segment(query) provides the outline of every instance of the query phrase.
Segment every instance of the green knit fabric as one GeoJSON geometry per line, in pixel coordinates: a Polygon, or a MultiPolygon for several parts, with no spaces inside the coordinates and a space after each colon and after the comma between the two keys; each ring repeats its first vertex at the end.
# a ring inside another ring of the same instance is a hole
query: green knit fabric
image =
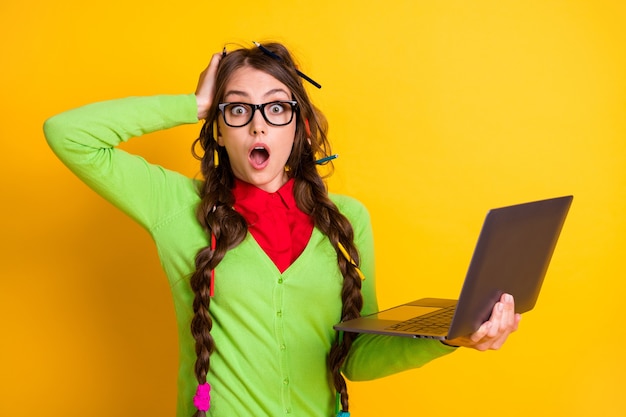
{"type": "MultiPolygon", "coordinates": [[[[282,275],[249,233],[239,246],[229,251],[216,270],[215,295],[210,306],[216,350],[211,357],[211,368],[208,380],[212,387],[210,416],[330,416],[334,414],[335,396],[326,362],[335,333],[331,327],[340,319],[342,277],[337,265],[337,255],[327,238],[315,228],[311,239],[301,255],[282,275]]],[[[197,181],[150,163],[115,147],[122,142],[147,133],[196,122],[196,104],[194,95],[173,95],[169,96],[135,97],[93,104],[63,113],[46,121],[44,128],[47,140],[55,153],[81,180],[144,227],[153,238],[173,295],[177,321],[180,352],[177,417],[190,417],[194,411],[192,399],[196,388],[193,366],[195,360],[194,343],[190,330],[193,294],[189,285],[196,252],[209,243],[194,215],[198,202],[197,181]]],[[[349,379],[362,380],[377,378],[416,367],[454,350],[436,341],[369,335],[362,335],[356,341],[344,367],[344,373],[349,379]]],[[[373,240],[368,212],[357,200],[345,196],[331,195],[333,201],[351,222],[355,231],[355,241],[361,257],[361,269],[367,278],[363,283],[364,315],[377,311],[373,240]]]]}

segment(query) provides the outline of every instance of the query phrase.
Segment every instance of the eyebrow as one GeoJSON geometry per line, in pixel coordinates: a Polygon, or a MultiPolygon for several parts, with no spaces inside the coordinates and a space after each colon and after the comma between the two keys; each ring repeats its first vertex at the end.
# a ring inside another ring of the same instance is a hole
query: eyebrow
{"type": "MultiPolygon", "coordinates": [[[[238,90],[230,90],[223,96],[225,100],[228,96],[233,95],[244,97],[249,97],[248,93],[238,90]]],[[[283,93],[289,97],[291,96],[288,92],[281,88],[276,88],[271,90],[270,90],[264,94],[264,97],[270,96],[279,93],[283,93]]]]}

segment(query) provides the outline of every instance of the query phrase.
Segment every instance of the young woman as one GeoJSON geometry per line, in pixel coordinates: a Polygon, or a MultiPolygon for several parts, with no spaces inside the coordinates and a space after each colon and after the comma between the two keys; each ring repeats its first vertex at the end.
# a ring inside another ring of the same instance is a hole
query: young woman
{"type": "MultiPolygon", "coordinates": [[[[334,332],[332,326],[337,322],[377,311],[372,233],[367,210],[353,198],[327,193],[315,161],[330,154],[325,118],[310,102],[300,73],[286,48],[279,44],[267,44],[215,55],[201,76],[195,94],[130,98],[92,104],[53,117],[44,124],[47,140],[58,157],[88,185],[143,226],[153,237],[175,301],[180,349],[178,416],[318,416],[349,415],[345,376],[354,380],[373,379],[416,367],[456,349],[437,341],[334,332]],[[116,147],[119,143],[147,133],[205,119],[200,136],[202,180],[195,180],[151,164],[116,147]]],[[[494,307],[491,318],[474,334],[448,343],[482,350],[499,348],[520,321],[507,294],[494,307]]]]}

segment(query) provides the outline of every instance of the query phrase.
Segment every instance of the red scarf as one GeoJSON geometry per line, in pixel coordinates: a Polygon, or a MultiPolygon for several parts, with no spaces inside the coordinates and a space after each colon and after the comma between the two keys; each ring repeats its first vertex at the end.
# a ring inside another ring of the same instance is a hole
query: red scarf
{"type": "Polygon", "coordinates": [[[255,240],[282,273],[299,257],[307,245],[313,230],[313,221],[311,217],[303,212],[297,207],[293,193],[294,180],[292,178],[275,193],[269,193],[253,185],[236,179],[233,191],[235,199],[234,209],[243,216],[248,224],[248,229],[255,240]]]}

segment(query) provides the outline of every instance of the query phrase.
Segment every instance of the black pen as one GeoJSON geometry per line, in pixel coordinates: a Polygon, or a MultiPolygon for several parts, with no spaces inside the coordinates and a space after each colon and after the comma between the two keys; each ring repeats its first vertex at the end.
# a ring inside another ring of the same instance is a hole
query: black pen
{"type": "MultiPolygon", "coordinates": [[[[253,40],[253,44],[258,47],[261,51],[277,60],[282,61],[282,58],[263,46],[263,45],[253,40]]],[[[296,71],[299,76],[318,88],[321,88],[321,85],[307,76],[296,68],[296,71]]]]}
{"type": "Polygon", "coordinates": [[[266,48],[261,44],[255,41],[253,41],[253,44],[258,47],[261,51],[270,56],[280,61],[283,59],[268,49],[266,48]]]}
{"type": "Polygon", "coordinates": [[[296,71],[300,77],[306,80],[313,85],[319,89],[321,89],[321,85],[313,80],[297,69],[296,70],[296,71]]]}

